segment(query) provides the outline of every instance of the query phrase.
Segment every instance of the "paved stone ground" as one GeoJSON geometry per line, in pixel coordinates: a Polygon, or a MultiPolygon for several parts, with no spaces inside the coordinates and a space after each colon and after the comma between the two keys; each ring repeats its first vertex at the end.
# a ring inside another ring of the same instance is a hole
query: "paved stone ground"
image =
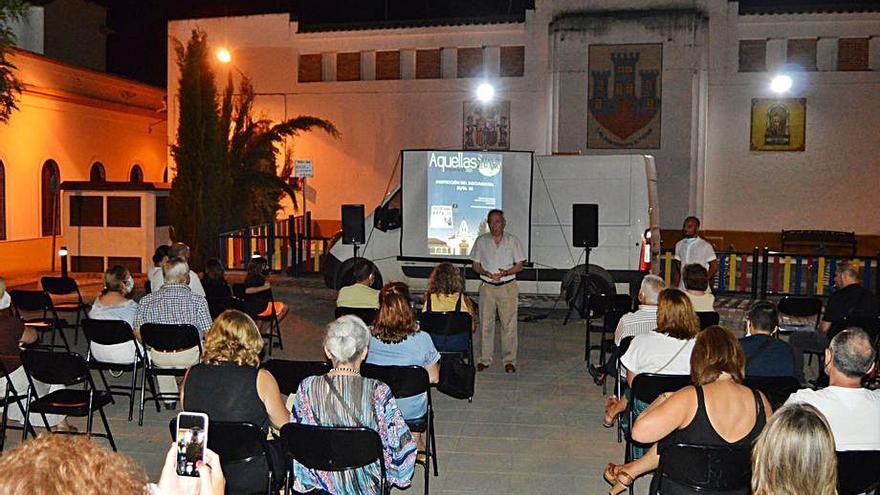
{"type": "MultiPolygon", "coordinates": [[[[489,494],[605,493],[608,487],[601,474],[606,462],[621,462],[624,447],[616,442],[615,430],[606,430],[600,425],[604,402],[601,389],[592,383],[585,371],[583,356],[583,324],[575,321],[563,326],[564,311],[558,309],[541,320],[519,323],[520,345],[519,372],[506,376],[498,365],[478,374],[474,402],[470,403],[434,393],[440,476],[431,478],[431,491],[436,494],[477,492],[489,494]]],[[[332,318],[335,292],[324,288],[321,279],[291,279],[277,276],[274,285],[277,297],[291,305],[291,313],[282,325],[285,351],[274,350],[273,356],[290,359],[321,359],[323,326],[332,318]]],[[[127,420],[127,402],[118,397],[117,404],[108,408],[111,427],[120,450],[144,465],[151,479],[157,479],[165,452],[171,443],[167,425],[176,412],[147,408],[143,427],[127,420]]],[[[423,472],[418,469],[410,493],[422,493],[423,472]]],[[[92,283],[84,287],[86,299],[92,300],[99,287],[92,283]]],[[[13,432],[8,448],[18,443],[18,432],[13,432]]],[[[647,481],[639,480],[639,493],[647,491],[647,481]]],[[[73,419],[74,424],[84,429],[85,421],[73,419]]],[[[81,338],[77,351],[86,352],[81,338]]],[[[546,309],[535,312],[546,315],[546,309]]]]}

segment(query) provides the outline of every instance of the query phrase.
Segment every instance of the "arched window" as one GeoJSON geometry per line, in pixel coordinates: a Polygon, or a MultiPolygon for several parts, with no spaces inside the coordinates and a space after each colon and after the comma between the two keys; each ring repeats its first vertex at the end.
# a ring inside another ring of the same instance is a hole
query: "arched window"
{"type": "Polygon", "coordinates": [[[137,164],[132,166],[130,172],[129,181],[132,183],[143,183],[144,180],[142,168],[137,164]]]}
{"type": "Polygon", "coordinates": [[[5,168],[3,162],[0,160],[0,240],[6,240],[6,227],[5,204],[5,168]]]}
{"type": "Polygon", "coordinates": [[[61,180],[59,168],[55,161],[50,159],[43,163],[41,174],[41,210],[42,214],[41,229],[43,236],[49,236],[53,234],[53,219],[54,221],[54,233],[59,235],[61,231],[60,226],[61,222],[60,215],[60,188],[61,180]]]}
{"type": "Polygon", "coordinates": [[[106,172],[104,167],[102,163],[98,162],[94,162],[91,167],[90,172],[90,182],[106,182],[106,172]]]}

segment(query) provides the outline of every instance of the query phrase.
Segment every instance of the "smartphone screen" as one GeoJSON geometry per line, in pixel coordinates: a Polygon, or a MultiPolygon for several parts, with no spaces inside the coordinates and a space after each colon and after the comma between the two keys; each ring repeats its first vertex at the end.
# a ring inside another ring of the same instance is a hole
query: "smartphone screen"
{"type": "Polygon", "coordinates": [[[177,461],[177,474],[181,476],[189,476],[198,477],[199,473],[196,465],[198,461],[203,460],[205,448],[207,444],[208,426],[208,415],[201,413],[180,412],[177,417],[176,445],[178,450],[177,461]]]}

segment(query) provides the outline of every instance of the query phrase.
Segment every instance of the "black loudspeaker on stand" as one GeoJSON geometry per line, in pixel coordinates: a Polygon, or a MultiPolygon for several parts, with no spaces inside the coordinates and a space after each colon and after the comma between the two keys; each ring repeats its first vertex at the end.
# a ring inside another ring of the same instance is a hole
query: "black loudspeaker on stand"
{"type": "Polygon", "coordinates": [[[342,228],[342,240],[343,244],[354,246],[354,257],[358,258],[359,245],[365,244],[365,225],[364,216],[365,208],[363,204],[354,205],[352,204],[345,204],[341,206],[342,228]]]}
{"type": "Polygon", "coordinates": [[[590,256],[591,248],[598,246],[598,204],[572,204],[572,229],[573,247],[584,247],[585,268],[580,278],[581,310],[588,326],[590,318],[590,298],[587,281],[589,276],[590,256]]]}

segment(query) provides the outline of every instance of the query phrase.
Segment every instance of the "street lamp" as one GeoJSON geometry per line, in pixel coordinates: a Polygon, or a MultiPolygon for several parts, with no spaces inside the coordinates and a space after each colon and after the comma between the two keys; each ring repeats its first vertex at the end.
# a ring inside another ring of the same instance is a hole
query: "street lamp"
{"type": "Polygon", "coordinates": [[[789,91],[792,87],[793,81],[792,77],[786,74],[779,74],[772,79],[770,84],[770,88],[773,92],[780,93],[785,93],[789,91]]]}
{"type": "Polygon", "coordinates": [[[58,252],[58,254],[61,259],[61,278],[68,278],[68,250],[66,246],[61,246],[58,252]]]}

